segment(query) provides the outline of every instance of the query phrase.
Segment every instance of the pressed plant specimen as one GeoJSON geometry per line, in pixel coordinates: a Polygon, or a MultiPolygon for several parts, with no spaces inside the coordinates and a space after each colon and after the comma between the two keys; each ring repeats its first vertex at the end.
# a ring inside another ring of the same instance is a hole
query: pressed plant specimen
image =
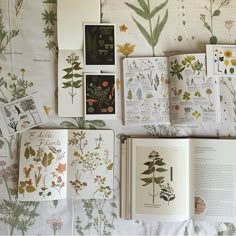
{"type": "Polygon", "coordinates": [[[88,140],[86,138],[86,132],[81,131],[79,132],[73,132],[73,138],[71,139],[69,139],[69,145],[75,146],[80,149],[78,150],[82,153],[80,154],[83,154],[83,150],[88,144],[88,140]]]}
{"type": "Polygon", "coordinates": [[[207,11],[209,15],[210,19],[210,23],[208,23],[206,19],[206,15],[204,14],[200,14],[200,19],[203,23],[204,27],[209,31],[211,35],[210,39],[210,43],[213,44],[217,44],[217,38],[214,33],[214,27],[213,22],[214,18],[221,15],[221,10],[220,10],[223,6],[230,5],[228,4],[232,1],[230,0],[221,0],[219,5],[217,5],[218,1],[213,0],[209,0],[209,5],[207,6],[205,6],[205,8],[207,11]]]}
{"type": "Polygon", "coordinates": [[[172,61],[171,60],[170,67],[170,74],[171,76],[175,76],[176,75],[179,80],[183,80],[183,77],[181,73],[185,68],[185,66],[183,66],[176,60],[172,61]]]}
{"type": "Polygon", "coordinates": [[[67,89],[70,88],[70,92],[68,92],[71,97],[71,101],[73,105],[74,97],[76,94],[77,93],[73,90],[80,88],[82,85],[82,75],[78,72],[83,69],[82,68],[80,65],[81,64],[79,61],[79,56],[78,56],[74,53],[73,53],[67,57],[66,61],[69,65],[69,67],[62,70],[67,73],[63,76],[63,80],[64,78],[65,82],[63,82],[63,88],[67,89]]]}
{"type": "Polygon", "coordinates": [[[203,62],[202,64],[198,59],[197,62],[195,56],[187,56],[187,58],[186,56],[182,62],[182,64],[188,68],[188,67],[192,67],[191,68],[193,72],[194,75],[197,71],[197,75],[199,75],[203,66],[203,62]]]}
{"type": "Polygon", "coordinates": [[[157,173],[159,173],[167,171],[166,169],[162,168],[162,166],[166,165],[166,164],[160,156],[158,152],[153,150],[148,156],[149,161],[143,164],[147,166],[147,170],[146,170],[141,174],[149,176],[141,179],[144,183],[142,186],[146,186],[150,184],[152,184],[152,193],[148,193],[152,198],[152,202],[154,205],[155,199],[155,197],[159,194],[157,193],[156,192],[156,187],[155,189],[156,184],[159,185],[164,182],[164,178],[166,177],[160,176],[157,177],[157,173]]]}
{"type": "Polygon", "coordinates": [[[157,44],[159,40],[161,33],[163,30],[167,22],[168,18],[168,11],[167,9],[164,16],[161,21],[160,19],[160,15],[158,15],[157,22],[155,26],[153,28],[153,24],[152,20],[166,5],[168,1],[169,0],[167,0],[158,6],[151,10],[150,4],[150,0],[144,1],[146,0],[137,0],[141,8],[136,7],[136,6],[126,2],[125,4],[131,8],[136,14],[140,16],[144,19],[148,21],[149,27],[149,33],[145,28],[145,27],[132,16],[133,19],[136,25],[152,49],[153,56],[155,56],[155,47],[157,44]]]}

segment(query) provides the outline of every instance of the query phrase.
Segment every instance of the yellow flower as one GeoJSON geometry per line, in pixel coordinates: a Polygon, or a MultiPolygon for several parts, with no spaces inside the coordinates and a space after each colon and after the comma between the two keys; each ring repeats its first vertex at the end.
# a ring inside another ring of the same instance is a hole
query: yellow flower
{"type": "Polygon", "coordinates": [[[127,57],[132,53],[133,53],[135,46],[135,45],[128,43],[123,44],[125,45],[117,45],[118,49],[117,51],[120,53],[121,53],[127,57]]]}
{"type": "Polygon", "coordinates": [[[224,56],[227,58],[233,57],[232,56],[232,51],[231,50],[227,50],[224,52],[224,56]]]}
{"type": "Polygon", "coordinates": [[[224,63],[227,67],[229,64],[229,60],[224,60],[224,63]]]}
{"type": "Polygon", "coordinates": [[[49,112],[53,109],[49,106],[44,106],[44,109],[47,115],[49,115],[49,112]]]}
{"type": "Polygon", "coordinates": [[[123,25],[119,26],[120,32],[126,32],[128,28],[125,24],[121,24],[123,25]]]}

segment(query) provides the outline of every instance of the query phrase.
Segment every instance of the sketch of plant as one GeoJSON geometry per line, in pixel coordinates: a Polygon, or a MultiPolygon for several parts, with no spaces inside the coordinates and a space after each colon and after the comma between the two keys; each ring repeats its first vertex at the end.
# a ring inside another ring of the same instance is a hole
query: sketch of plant
{"type": "Polygon", "coordinates": [[[100,133],[98,138],[95,138],[95,140],[96,144],[95,149],[100,149],[101,148],[101,144],[104,140],[103,141],[102,137],[100,133]]]}
{"type": "Polygon", "coordinates": [[[67,57],[66,61],[70,66],[62,70],[67,73],[63,77],[63,79],[67,82],[63,82],[63,85],[65,86],[61,87],[66,89],[69,88],[72,90],[69,92],[68,92],[71,97],[72,104],[73,104],[74,98],[74,97],[76,94],[76,92],[74,92],[74,89],[77,89],[81,87],[82,85],[82,75],[78,73],[81,69],[82,71],[82,67],[80,67],[81,63],[79,61],[79,56],[78,56],[74,53],[73,53],[67,57]]]}
{"type": "Polygon", "coordinates": [[[164,182],[164,178],[166,177],[161,176],[157,177],[156,174],[160,172],[161,173],[166,171],[168,171],[160,166],[162,166],[166,165],[166,164],[160,156],[158,152],[153,150],[149,155],[149,157],[148,155],[149,161],[144,163],[144,165],[146,165],[148,169],[143,172],[142,175],[147,175],[150,177],[146,177],[141,179],[144,183],[142,186],[146,186],[150,184],[152,184],[152,193],[148,193],[152,198],[152,202],[154,205],[155,197],[159,194],[154,190],[156,190],[155,188],[156,184],[159,185],[164,182]]]}
{"type": "Polygon", "coordinates": [[[200,14],[200,19],[203,23],[204,27],[209,31],[211,35],[210,39],[210,43],[213,44],[217,44],[217,38],[214,34],[214,29],[213,22],[214,18],[221,15],[221,10],[220,10],[222,7],[230,4],[231,0],[220,0],[220,4],[218,5],[217,6],[218,1],[212,0],[209,1],[209,6],[205,6],[205,8],[207,11],[209,15],[210,19],[210,23],[208,23],[206,19],[206,15],[204,14],[200,14]]]}
{"type": "Polygon", "coordinates": [[[15,0],[15,5],[16,17],[18,15],[20,11],[24,0],[15,0]]]}
{"type": "Polygon", "coordinates": [[[153,27],[152,22],[153,17],[163,9],[166,5],[168,1],[168,0],[151,10],[150,5],[150,0],[144,1],[146,0],[137,0],[141,8],[136,7],[136,6],[126,2],[125,4],[133,10],[138,15],[149,22],[149,33],[145,28],[145,27],[132,16],[133,20],[140,31],[148,43],[151,47],[153,56],[155,56],[155,47],[159,41],[160,36],[167,22],[168,16],[168,10],[166,10],[165,15],[161,21],[160,19],[160,15],[158,15],[157,22],[155,26],[156,27],[153,27]]]}
{"type": "Polygon", "coordinates": [[[23,145],[26,147],[24,153],[25,158],[28,159],[32,156],[32,157],[36,155],[36,153],[34,149],[33,149],[31,145],[30,147],[30,142],[27,142],[23,145]]]}
{"type": "Polygon", "coordinates": [[[186,57],[182,60],[182,64],[188,68],[191,67],[191,68],[193,72],[194,75],[196,71],[198,76],[199,75],[203,67],[203,63],[201,63],[198,59],[196,62],[196,57],[191,55],[192,56],[188,56],[186,57]]]}
{"type": "Polygon", "coordinates": [[[88,145],[88,140],[86,138],[86,132],[81,131],[79,132],[73,132],[73,138],[68,140],[68,144],[74,146],[76,146],[79,150],[81,153],[82,155],[83,153],[84,148],[88,145]]]}
{"type": "Polygon", "coordinates": [[[48,187],[46,187],[46,179],[44,176],[43,180],[43,184],[41,188],[40,187],[41,191],[39,191],[39,196],[46,197],[51,195],[52,194],[51,191],[48,191],[48,187]]]}
{"type": "Polygon", "coordinates": [[[28,111],[33,119],[35,124],[36,124],[36,121],[34,115],[32,114],[32,110],[35,110],[36,108],[36,106],[34,100],[31,98],[23,100],[21,102],[21,107],[25,113],[26,112],[28,111]]]}
{"type": "Polygon", "coordinates": [[[18,121],[15,121],[13,117],[13,120],[10,120],[9,124],[7,125],[15,131],[13,132],[17,132],[18,121]]]}
{"type": "Polygon", "coordinates": [[[94,198],[97,198],[95,197],[97,192],[98,192],[102,193],[104,198],[109,198],[109,197],[112,193],[112,191],[109,186],[106,186],[106,177],[104,177],[97,175],[94,179],[94,183],[98,184],[97,185],[97,188],[93,194],[94,198]]]}
{"type": "Polygon", "coordinates": [[[133,97],[132,91],[129,89],[128,93],[127,98],[131,101],[133,97]]]}
{"type": "Polygon", "coordinates": [[[170,66],[170,74],[171,76],[175,76],[176,75],[179,80],[183,80],[183,77],[181,73],[185,68],[185,66],[183,66],[180,64],[179,64],[177,60],[173,60],[175,61],[171,61],[170,66]]]}
{"type": "Polygon", "coordinates": [[[7,31],[4,24],[3,19],[2,9],[0,9],[0,57],[2,60],[6,60],[6,57],[4,55],[4,51],[6,50],[7,46],[13,38],[17,36],[19,34],[19,30],[15,30],[7,31]]]}
{"type": "MultiPolygon", "coordinates": [[[[56,15],[56,10],[54,9],[47,9],[49,10],[45,10],[42,14],[42,19],[44,22],[45,26],[43,30],[43,32],[47,40],[47,44],[46,47],[56,55],[58,54],[58,47],[56,41],[56,20],[57,22],[56,15]]],[[[42,3],[56,3],[56,1],[50,0],[47,0],[42,3]]]]}
{"type": "Polygon", "coordinates": [[[106,165],[106,167],[107,165],[106,170],[112,170],[113,168],[113,163],[111,159],[109,159],[109,151],[110,150],[106,149],[104,151],[104,156],[103,161],[106,165]]]}
{"type": "Polygon", "coordinates": [[[183,100],[185,100],[185,102],[189,101],[191,96],[191,94],[190,93],[186,91],[185,93],[184,91],[183,98],[182,96],[183,100]]]}
{"type": "Polygon", "coordinates": [[[164,184],[162,184],[160,185],[161,189],[160,195],[159,195],[161,199],[162,199],[168,202],[168,206],[169,206],[169,202],[174,200],[175,198],[174,189],[171,187],[170,186],[168,182],[166,187],[164,184]]]}
{"type": "Polygon", "coordinates": [[[51,186],[53,188],[57,190],[60,196],[61,192],[61,189],[65,187],[65,183],[62,178],[61,176],[57,176],[55,181],[52,181],[51,186]]]}
{"type": "Polygon", "coordinates": [[[72,187],[77,195],[78,193],[79,195],[79,191],[80,191],[87,186],[87,183],[80,180],[80,178],[78,170],[77,171],[75,175],[75,180],[72,181],[72,180],[68,182],[72,185],[72,187]]]}

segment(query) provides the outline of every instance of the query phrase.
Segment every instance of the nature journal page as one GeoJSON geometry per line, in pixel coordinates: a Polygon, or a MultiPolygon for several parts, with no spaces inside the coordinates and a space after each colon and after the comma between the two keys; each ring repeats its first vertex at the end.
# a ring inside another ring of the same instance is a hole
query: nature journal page
{"type": "Polygon", "coordinates": [[[67,168],[67,130],[41,130],[30,130],[22,133],[20,147],[19,177],[18,188],[18,199],[21,201],[35,201],[52,200],[66,198],[67,168]]]}
{"type": "Polygon", "coordinates": [[[131,193],[131,219],[149,219],[163,221],[181,221],[190,219],[189,212],[189,157],[188,140],[164,139],[154,139],[150,140],[140,139],[132,140],[132,178],[131,184],[132,188],[131,193]]]}
{"type": "Polygon", "coordinates": [[[191,192],[192,194],[192,203],[193,207],[192,212],[193,218],[203,220],[208,220],[216,222],[235,222],[236,216],[236,164],[235,154],[236,152],[236,140],[228,139],[194,139],[190,141],[190,149],[192,166],[191,177],[192,175],[191,181],[193,188],[191,192]]]}
{"type": "Polygon", "coordinates": [[[124,113],[123,122],[127,125],[140,125],[162,123],[170,124],[169,105],[169,91],[168,66],[168,57],[147,57],[145,58],[127,58],[123,60],[124,82],[124,113]]]}
{"type": "Polygon", "coordinates": [[[69,130],[68,133],[68,181],[67,186],[68,192],[68,196],[76,198],[89,199],[107,199],[112,198],[113,194],[113,165],[114,143],[114,132],[111,130],[69,130]]]}
{"type": "Polygon", "coordinates": [[[218,87],[215,80],[211,78],[206,77],[205,54],[187,54],[183,55],[173,56],[169,58],[170,90],[170,106],[171,122],[172,124],[187,125],[193,125],[203,123],[215,123],[219,121],[219,112],[218,87]]]}

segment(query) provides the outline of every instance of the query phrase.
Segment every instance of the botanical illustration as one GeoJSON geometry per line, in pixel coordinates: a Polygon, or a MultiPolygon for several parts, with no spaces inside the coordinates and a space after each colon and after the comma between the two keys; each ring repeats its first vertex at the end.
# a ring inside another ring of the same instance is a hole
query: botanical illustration
{"type": "Polygon", "coordinates": [[[152,200],[152,204],[156,203],[155,202],[155,198],[159,195],[160,198],[163,195],[156,191],[156,187],[160,188],[160,184],[164,182],[164,176],[160,176],[162,172],[164,172],[168,170],[162,167],[163,166],[167,165],[166,164],[160,156],[158,152],[156,151],[152,151],[149,155],[148,157],[149,161],[144,163],[145,166],[147,166],[147,169],[141,174],[145,176],[145,178],[140,179],[145,183],[141,186],[146,186],[150,184],[152,185],[152,193],[147,193],[151,196],[152,200]]]}
{"type": "Polygon", "coordinates": [[[126,43],[122,45],[117,45],[118,48],[117,51],[118,52],[125,56],[126,57],[127,57],[133,53],[134,51],[135,45],[130,43],[126,43]]]}
{"type": "Polygon", "coordinates": [[[200,19],[202,22],[204,26],[210,33],[211,34],[210,41],[211,44],[217,44],[217,37],[215,34],[214,26],[215,27],[214,23],[215,17],[219,17],[221,15],[223,7],[229,5],[231,1],[232,0],[219,0],[221,1],[210,0],[208,5],[205,5],[205,9],[207,12],[207,14],[200,14],[200,19]]]}
{"type": "Polygon", "coordinates": [[[29,127],[31,127],[42,122],[39,114],[33,97],[28,97],[26,98],[21,100],[2,107],[2,111],[4,115],[5,120],[7,124],[10,135],[11,134],[21,130],[23,130],[29,127]]]}
{"type": "Polygon", "coordinates": [[[94,114],[92,115],[99,114],[115,114],[116,110],[116,105],[115,107],[116,102],[115,95],[116,97],[115,90],[115,76],[113,75],[105,75],[87,74],[86,77],[85,91],[86,105],[86,114],[94,114]]]}
{"type": "Polygon", "coordinates": [[[214,79],[206,77],[205,72],[205,54],[197,54],[193,55],[182,55],[170,57],[170,90],[171,102],[172,123],[186,124],[197,123],[204,121],[209,122],[216,122],[218,118],[217,117],[217,110],[216,108],[218,100],[217,99],[217,90],[216,85],[214,79]]]}
{"type": "Polygon", "coordinates": [[[115,37],[114,39],[115,30],[113,25],[85,25],[85,49],[86,61],[86,65],[114,65],[115,63],[115,37]]]}
{"type": "Polygon", "coordinates": [[[234,76],[236,75],[236,46],[234,47],[217,47],[217,46],[213,48],[214,58],[212,64],[213,62],[214,71],[214,75],[220,75],[225,76],[223,75],[234,76]]]}
{"type": "Polygon", "coordinates": [[[159,12],[165,7],[168,2],[168,0],[167,0],[159,5],[152,9],[151,10],[150,4],[150,0],[137,0],[138,3],[140,8],[139,8],[134,5],[127,2],[125,4],[134,11],[137,15],[141,17],[148,22],[149,26],[149,31],[146,30],[145,26],[143,26],[137,19],[132,16],[134,22],[139,30],[140,31],[147,42],[151,47],[153,56],[155,56],[155,48],[159,41],[160,36],[167,22],[168,18],[168,11],[167,9],[163,18],[161,18],[159,12]],[[157,22],[154,26],[153,24],[154,20],[156,22],[154,19],[157,15],[157,22]]]}
{"type": "MultiPolygon", "coordinates": [[[[48,4],[46,5],[48,8],[43,11],[45,12],[42,12],[42,20],[44,21],[44,25],[43,32],[47,40],[46,44],[46,48],[50,51],[56,55],[57,55],[58,51],[58,48],[56,38],[57,33],[56,30],[56,20],[57,22],[56,14],[56,10],[53,5],[50,4],[54,4],[57,2],[54,0],[47,0],[42,3],[48,4]]],[[[56,7],[56,5],[54,6],[56,7]]]]}
{"type": "Polygon", "coordinates": [[[69,138],[68,142],[69,146],[69,156],[68,165],[70,169],[68,171],[68,181],[70,184],[69,188],[69,192],[75,196],[82,198],[96,198],[107,199],[112,197],[113,181],[113,133],[110,131],[95,131],[89,130],[85,131],[81,130],[73,130],[69,132],[69,138]]]}
{"type": "Polygon", "coordinates": [[[66,158],[62,150],[66,150],[66,141],[63,145],[62,135],[60,139],[60,131],[47,131],[28,131],[22,135],[21,146],[21,158],[20,162],[19,175],[19,186],[18,191],[19,197],[22,201],[31,200],[39,200],[46,199],[50,200],[55,199],[59,199],[65,196],[65,191],[66,185],[65,181],[67,165],[66,164],[66,158]]]}
{"type": "Polygon", "coordinates": [[[127,125],[142,124],[167,123],[170,123],[169,112],[169,82],[167,64],[167,58],[160,58],[156,57],[152,58],[131,58],[125,59],[123,63],[124,75],[124,86],[125,108],[125,122],[127,125]]]}
{"type": "Polygon", "coordinates": [[[24,1],[25,0],[15,0],[15,5],[16,17],[18,15],[21,9],[22,5],[24,1]]]}
{"type": "Polygon", "coordinates": [[[81,63],[79,60],[79,56],[78,56],[74,53],[73,53],[67,57],[66,62],[70,66],[62,70],[66,73],[63,77],[62,76],[64,82],[62,82],[63,86],[62,88],[69,90],[68,92],[71,97],[71,101],[73,105],[74,97],[77,93],[76,94],[76,89],[80,88],[82,85],[82,76],[81,69],[82,71],[81,63]]]}
{"type": "Polygon", "coordinates": [[[11,40],[19,34],[19,30],[17,29],[7,30],[8,27],[4,25],[2,9],[0,9],[0,59],[5,60],[6,60],[6,58],[4,54],[4,52],[9,44],[10,44],[11,40]]]}
{"type": "Polygon", "coordinates": [[[173,186],[172,188],[168,182],[167,185],[163,184],[160,184],[161,190],[160,194],[160,198],[163,199],[163,200],[168,202],[168,206],[169,206],[169,202],[174,200],[175,198],[175,196],[173,186]]]}

